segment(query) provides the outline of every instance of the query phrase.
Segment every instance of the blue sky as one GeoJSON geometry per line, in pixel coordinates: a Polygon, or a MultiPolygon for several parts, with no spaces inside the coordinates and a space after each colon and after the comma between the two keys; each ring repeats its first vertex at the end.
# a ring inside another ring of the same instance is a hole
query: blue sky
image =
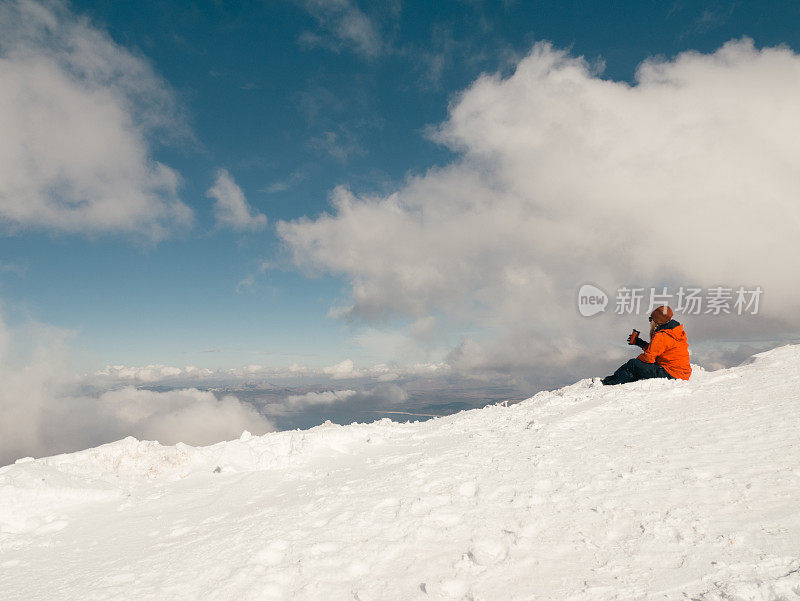
{"type": "MultiPolygon", "coordinates": [[[[800,10],[796,3],[582,2],[358,2],[351,0],[247,2],[76,2],[56,9],[59,22],[84,22],[87,31],[107,33],[114,46],[153,70],[157,89],[145,102],[169,122],[151,130],[132,107],[130,127],[141,131],[147,159],[167,166],[179,176],[176,199],[192,211],[190,224],[174,224],[156,241],[139,228],[127,233],[124,227],[67,227],[6,216],[0,241],[0,296],[6,321],[12,325],[33,320],[75,332],[70,343],[81,366],[165,364],[225,368],[254,364],[282,366],[297,363],[321,367],[349,358],[361,364],[442,360],[467,336],[488,337],[498,323],[460,314],[450,303],[432,301],[425,308],[356,310],[351,320],[331,317],[330,309],[351,303],[354,281],[370,277],[317,259],[314,277],[300,267],[274,226],[331,211],[331,194],[340,185],[359,198],[384,198],[408,186],[409,179],[452,164],[461,155],[459,144],[437,141],[431,131],[449,120],[450,110],[483,72],[509,78],[517,64],[542,40],[595,66],[604,63],[601,79],[632,83],[637,65],[653,56],[668,61],[685,52],[714,53],[727,42],[748,36],[757,49],[782,45],[800,51],[800,10]],[[220,226],[209,192],[222,168],[241,190],[252,215],[265,215],[267,226],[253,229],[220,226]],[[438,322],[408,346],[396,337],[427,328],[429,316],[438,322]]],[[[756,283],[748,271],[730,285],[756,283]]],[[[575,272],[575,287],[595,274],[575,272]]],[[[714,282],[715,273],[691,274],[714,282]]],[[[34,48],[40,37],[20,42],[34,48]]],[[[630,272],[644,277],[648,271],[637,267],[630,272]]],[[[109,153],[117,141],[108,137],[109,153]]],[[[709,327],[709,340],[719,335],[709,327]]]]}

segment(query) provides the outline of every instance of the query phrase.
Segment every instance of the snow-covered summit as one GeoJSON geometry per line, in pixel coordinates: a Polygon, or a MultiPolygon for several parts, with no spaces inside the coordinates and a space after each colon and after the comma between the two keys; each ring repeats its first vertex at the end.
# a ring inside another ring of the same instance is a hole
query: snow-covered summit
{"type": "Polygon", "coordinates": [[[800,600],[800,346],[787,346],[757,356],[743,366],[711,373],[697,369],[689,382],[654,380],[607,388],[588,380],[508,406],[492,406],[422,423],[399,424],[389,421],[251,436],[202,448],[162,445],[130,438],[77,453],[20,462],[0,469],[0,598],[5,600],[136,599],[259,600],[590,599],[800,600]]]}

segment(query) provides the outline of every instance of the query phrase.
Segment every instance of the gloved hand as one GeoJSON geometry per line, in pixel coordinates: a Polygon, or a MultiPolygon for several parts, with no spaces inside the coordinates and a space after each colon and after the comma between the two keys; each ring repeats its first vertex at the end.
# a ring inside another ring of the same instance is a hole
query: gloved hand
{"type": "Polygon", "coordinates": [[[637,340],[640,333],[637,329],[633,329],[627,340],[628,345],[633,345],[637,344],[637,340]]]}

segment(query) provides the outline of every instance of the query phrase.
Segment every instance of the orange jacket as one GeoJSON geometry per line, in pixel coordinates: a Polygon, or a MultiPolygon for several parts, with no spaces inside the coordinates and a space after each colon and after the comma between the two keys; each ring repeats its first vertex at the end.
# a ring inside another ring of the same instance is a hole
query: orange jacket
{"type": "Polygon", "coordinates": [[[692,371],[690,364],[688,348],[688,340],[682,325],[673,320],[663,326],[655,332],[649,344],[642,354],[638,356],[639,360],[648,363],[655,363],[659,365],[672,376],[679,379],[688,380],[692,371]]]}

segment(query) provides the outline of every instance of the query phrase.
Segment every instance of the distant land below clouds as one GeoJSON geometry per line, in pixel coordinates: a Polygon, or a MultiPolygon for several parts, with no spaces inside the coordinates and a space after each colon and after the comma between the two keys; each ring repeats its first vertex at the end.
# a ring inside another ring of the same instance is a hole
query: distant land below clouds
{"type": "Polygon", "coordinates": [[[460,385],[450,385],[446,382],[422,379],[401,383],[369,385],[362,387],[333,389],[325,386],[299,386],[291,388],[270,387],[266,388],[225,387],[211,390],[218,396],[234,395],[243,403],[251,404],[271,421],[278,430],[306,429],[328,421],[339,424],[366,423],[385,418],[398,422],[421,421],[501,402],[513,403],[529,397],[533,394],[513,385],[487,383],[483,385],[465,382],[460,385]]]}
{"type": "Polygon", "coordinates": [[[139,368],[111,367],[102,370],[86,380],[85,384],[89,389],[96,390],[133,385],[139,389],[162,393],[191,389],[212,393],[218,398],[234,397],[244,404],[252,406],[278,430],[305,429],[328,421],[344,425],[355,422],[366,423],[385,418],[400,422],[419,421],[500,402],[514,402],[528,397],[537,392],[529,384],[508,378],[480,379],[466,377],[451,372],[444,364],[422,364],[401,369],[384,366],[356,369],[351,361],[347,360],[337,365],[317,370],[297,367],[278,370],[258,366],[229,370],[211,370],[188,367],[148,366],[139,368]]]}
{"type": "MultiPolygon", "coordinates": [[[[252,365],[239,368],[211,370],[188,366],[182,367],[151,365],[141,367],[109,366],[85,378],[81,385],[88,394],[99,394],[110,389],[129,387],[163,394],[189,390],[211,393],[218,399],[234,397],[242,404],[253,408],[277,430],[307,429],[329,421],[339,424],[366,423],[385,418],[398,422],[419,421],[503,402],[514,403],[530,397],[540,391],[559,387],[581,378],[604,375],[591,369],[575,374],[552,374],[548,380],[507,374],[481,375],[462,373],[446,363],[422,363],[409,366],[385,365],[357,367],[351,359],[320,368],[297,365],[281,368],[252,365]]],[[[738,365],[753,354],[776,344],[733,344],[730,349],[715,348],[714,352],[702,351],[694,353],[693,363],[710,370],[738,365]]]]}
{"type": "MultiPolygon", "coordinates": [[[[447,364],[421,364],[403,367],[385,365],[358,367],[350,358],[322,369],[294,365],[279,369],[258,366],[221,370],[153,365],[142,367],[113,366],[78,378],[66,367],[70,349],[63,343],[53,343],[48,329],[49,346],[32,335],[34,351],[25,354],[20,332],[7,330],[0,320],[0,378],[5,383],[0,392],[0,408],[16,425],[0,438],[0,466],[28,456],[41,457],[88,448],[130,436],[170,444],[206,445],[239,437],[245,429],[257,435],[280,430],[306,429],[329,421],[340,424],[369,423],[386,418],[396,422],[421,421],[487,405],[528,399],[538,391],[552,389],[583,378],[604,375],[612,365],[580,365],[572,372],[503,374],[469,373],[447,364]]],[[[708,369],[742,362],[745,345],[724,352],[708,353],[701,365],[708,369]]],[[[631,357],[631,348],[619,345],[620,356],[631,357]]]]}

